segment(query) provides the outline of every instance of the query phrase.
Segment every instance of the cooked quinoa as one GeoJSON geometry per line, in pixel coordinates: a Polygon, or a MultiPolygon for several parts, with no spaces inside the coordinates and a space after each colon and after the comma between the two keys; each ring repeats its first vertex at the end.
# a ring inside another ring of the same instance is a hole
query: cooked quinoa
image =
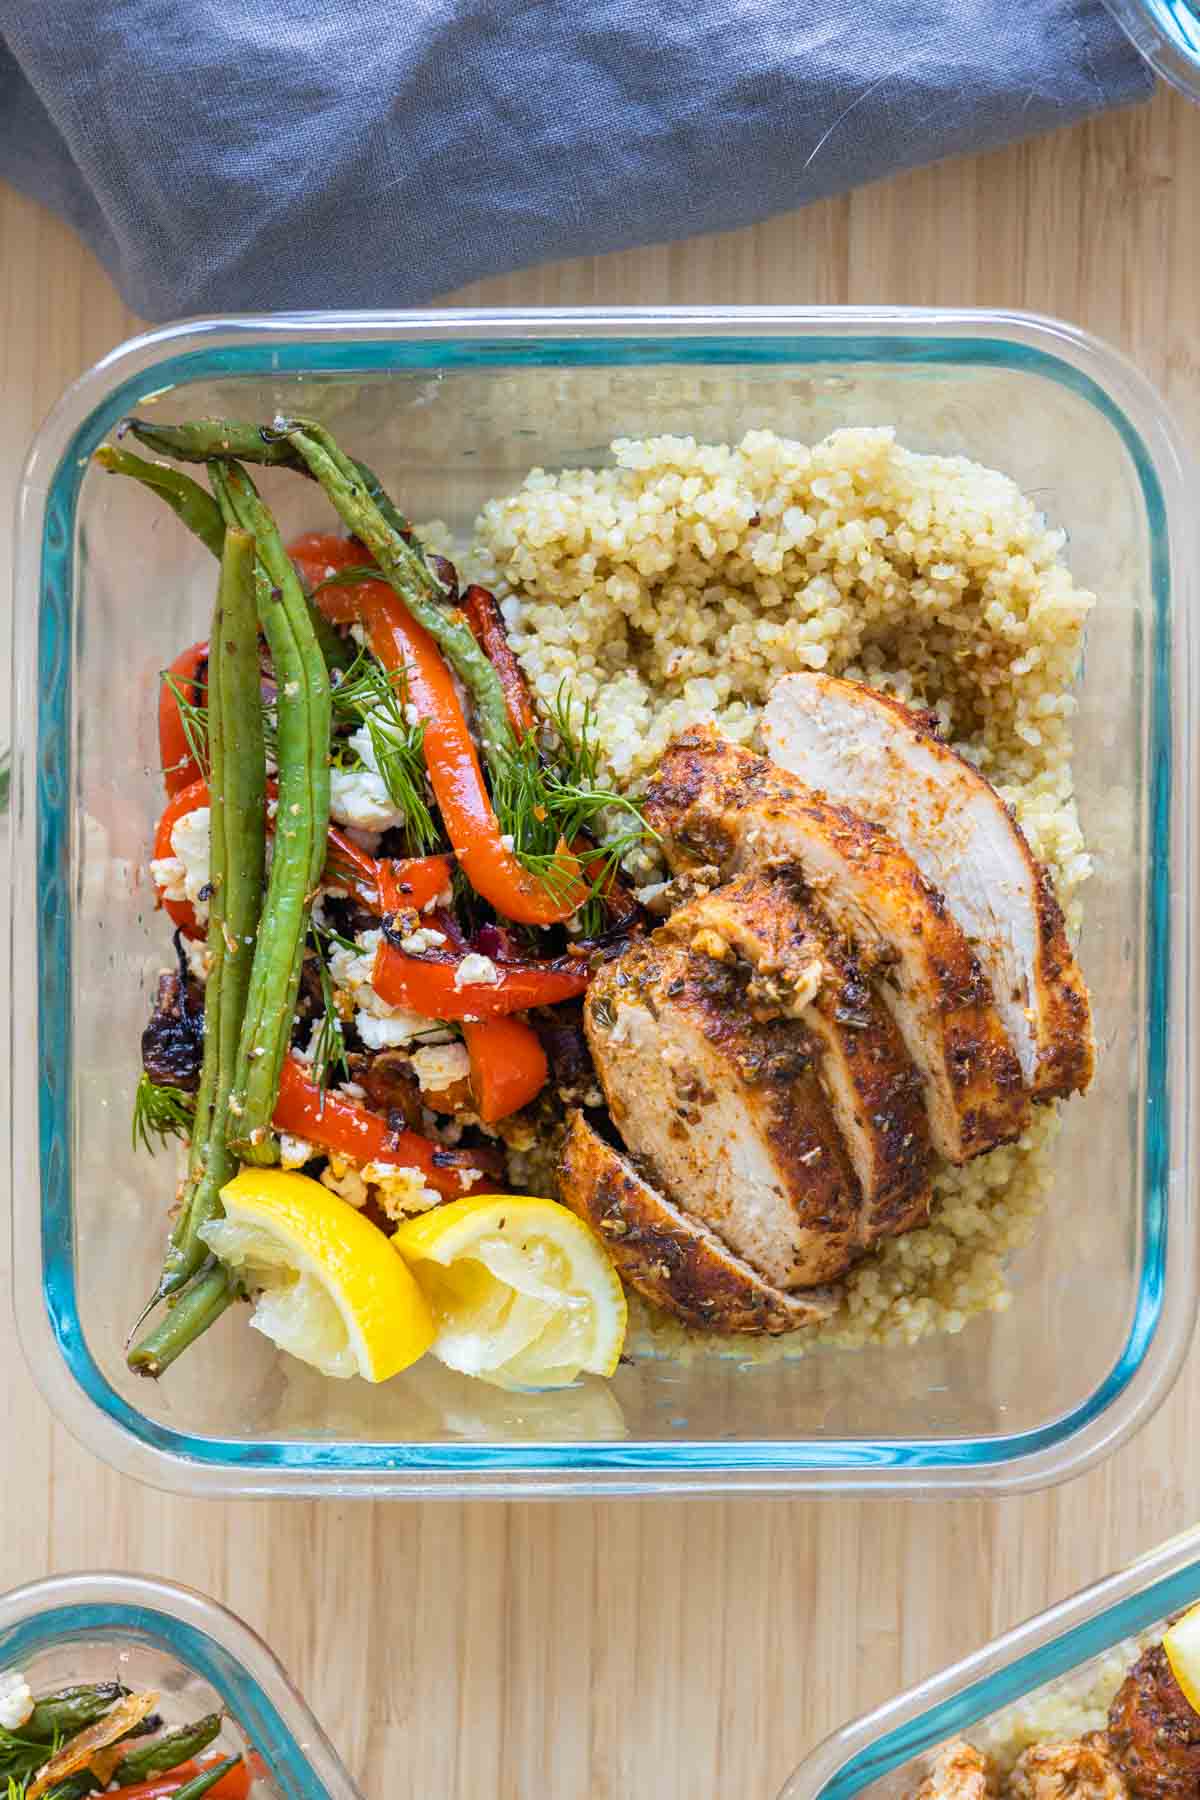
{"type": "MultiPolygon", "coordinates": [[[[1072,694],[1092,595],[1076,587],[1062,556],[1064,542],[1009,477],[962,458],[909,452],[886,427],[839,430],[813,447],[758,430],[733,447],[671,437],[614,442],[612,468],[530,472],[518,493],[488,502],[478,522],[473,572],[500,596],[514,647],[538,697],[551,705],[562,691],[593,707],[598,739],[614,779],[636,791],[678,730],[708,719],[734,740],[755,745],[761,707],[779,674],[815,668],[861,680],[936,713],[947,739],[981,768],[1013,807],[1037,856],[1048,865],[1072,929],[1080,924],[1077,890],[1090,872],[1074,800],[1071,761],[1072,694]]],[[[1055,1115],[1044,1109],[1019,1143],[937,1176],[930,1225],[882,1245],[845,1280],[841,1307],[828,1324],[771,1348],[795,1356],[817,1342],[844,1347],[914,1341],[932,1332],[957,1332],[976,1314],[1008,1307],[1005,1259],[1028,1240],[1045,1202],[1055,1115]]],[[[661,1347],[666,1328],[639,1307],[630,1349],[661,1347]]],[[[648,881],[657,872],[648,858],[639,872],[648,881]]]]}
{"type": "Polygon", "coordinates": [[[1093,1661],[1032,1692],[966,1733],[971,1743],[991,1758],[1000,1776],[1007,1775],[1023,1751],[1034,1744],[1069,1741],[1106,1728],[1109,1707],[1131,1667],[1145,1650],[1162,1639],[1161,1625],[1110,1647],[1093,1661]]]}

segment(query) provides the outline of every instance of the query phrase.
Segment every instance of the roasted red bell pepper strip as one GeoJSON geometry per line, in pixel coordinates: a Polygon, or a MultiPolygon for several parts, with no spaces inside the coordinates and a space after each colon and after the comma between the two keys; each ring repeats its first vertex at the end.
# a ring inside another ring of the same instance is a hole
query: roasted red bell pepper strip
{"type": "MultiPolygon", "coordinates": [[[[586,890],[577,875],[554,894],[504,844],[485,784],[478,755],[449,669],[431,639],[388,586],[371,581],[357,588],[362,619],[374,653],[385,667],[405,674],[409,700],[425,724],[424,747],[427,768],[446,832],[471,885],[502,915],[521,923],[544,926],[564,920],[579,906],[586,890]]],[[[577,861],[564,850],[568,871],[578,869],[577,861]]]]}
{"type": "Polygon", "coordinates": [[[447,1198],[458,1198],[478,1182],[470,1177],[488,1172],[494,1160],[483,1152],[445,1150],[427,1138],[406,1128],[394,1132],[385,1118],[345,1096],[320,1089],[293,1055],[285,1056],[273,1121],[276,1128],[345,1156],[360,1166],[372,1162],[419,1168],[426,1183],[447,1198]]]}
{"type": "Polygon", "coordinates": [[[531,1102],[546,1084],[549,1072],[547,1058],[535,1030],[523,1019],[500,1015],[478,1020],[463,1020],[462,1031],[470,1059],[470,1087],[478,1115],[487,1124],[509,1116],[531,1102]]]}
{"type": "Polygon", "coordinates": [[[459,1020],[520,1012],[539,1005],[551,1005],[584,992],[590,979],[590,970],[585,959],[564,958],[553,962],[493,963],[498,979],[485,983],[460,983],[458,978],[462,960],[460,954],[432,951],[410,956],[384,939],[377,950],[372,984],[382,999],[434,1019],[459,1020]]]}
{"type": "Polygon", "coordinates": [[[435,855],[408,859],[381,859],[378,863],[378,887],[382,914],[392,914],[412,909],[422,913],[434,901],[448,902],[452,878],[451,862],[448,857],[435,855]]]}
{"type": "Polygon", "coordinates": [[[344,586],[319,587],[328,575],[367,557],[352,540],[311,533],[290,545],[289,554],[325,616],[335,623],[360,622],[366,630],[373,653],[387,670],[404,674],[407,696],[425,725],[424,748],[427,768],[446,832],[471,885],[502,915],[530,925],[551,925],[569,917],[587,894],[582,880],[570,878],[578,863],[564,845],[564,878],[552,892],[505,847],[486,787],[479,759],[451,674],[432,639],[385,582],[369,580],[344,586]]]}
{"type": "Polygon", "coordinates": [[[171,796],[193,784],[202,773],[190,749],[175,691],[167,677],[173,677],[178,686],[195,705],[204,705],[206,684],[199,679],[201,670],[207,666],[209,644],[202,642],[191,646],[177,656],[161,679],[158,708],[158,726],[160,762],[167,794],[171,796]]]}
{"type": "MultiPolygon", "coordinates": [[[[155,859],[174,856],[171,839],[174,827],[183,816],[199,808],[209,806],[210,800],[207,784],[203,779],[197,779],[170,799],[161,816],[156,831],[153,853],[155,859]]],[[[197,919],[191,902],[168,899],[159,890],[157,902],[189,938],[203,938],[206,930],[197,919]]]]}
{"type": "Polygon", "coordinates": [[[518,739],[524,739],[536,727],[536,716],[531,693],[523,672],[509,643],[505,626],[497,601],[491,591],[477,584],[471,584],[463,594],[461,604],[473,634],[496,671],[502,687],[510,719],[518,739]]]}
{"type": "Polygon", "coordinates": [[[358,589],[354,586],[334,586],[317,593],[323,582],[348,567],[372,565],[373,559],[364,546],[349,538],[330,533],[311,532],[302,535],[287,546],[287,552],[306,589],[332,624],[356,623],[359,618],[355,597],[358,589]]]}
{"type": "MultiPolygon", "coordinates": [[[[538,1035],[527,1022],[514,1016],[498,1015],[462,1021],[463,1036],[470,1060],[469,1086],[478,1116],[487,1124],[510,1116],[534,1099],[549,1078],[548,1062],[538,1035]]],[[[454,915],[443,910],[435,915],[434,925],[443,931],[454,951],[463,954],[468,946],[454,915]]],[[[501,934],[496,926],[489,928],[498,939],[501,934]]]]}
{"type": "MultiPolygon", "coordinates": [[[[171,1771],[119,1790],[122,1800],[167,1800],[189,1782],[226,1759],[221,1757],[185,1761],[171,1771]]],[[[210,1789],[210,1800],[248,1800],[254,1772],[244,1760],[210,1789]]]]}

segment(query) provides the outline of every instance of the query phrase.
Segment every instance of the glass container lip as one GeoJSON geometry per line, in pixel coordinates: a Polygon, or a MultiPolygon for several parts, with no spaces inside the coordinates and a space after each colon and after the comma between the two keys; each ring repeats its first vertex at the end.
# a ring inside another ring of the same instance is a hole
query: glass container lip
{"type": "MultiPolygon", "coordinates": [[[[1183,449],[1154,387],[1126,359],[1068,323],[1028,314],[967,309],[777,307],[651,308],[300,314],[185,321],[146,333],[111,352],[69,389],[46,421],[30,453],[19,503],[17,591],[48,597],[47,563],[56,556],[69,586],[75,503],[89,451],[134,402],[200,376],[491,366],[725,362],[733,365],[878,361],[1006,367],[1047,376],[1087,399],[1121,435],[1140,479],[1153,547],[1157,655],[1152,712],[1156,735],[1151,818],[1176,840],[1174,855],[1156,860],[1146,922],[1153,957],[1149,1090],[1156,1102],[1145,1136],[1146,1210],[1141,1292],[1125,1351],[1102,1385],[1075,1411],[1011,1438],[950,1439],[498,1444],[251,1443],[189,1436],[152,1423],[113,1390],[90,1356],[74,1304],[70,1204],[26,1200],[14,1169],[14,1235],[19,1204],[33,1206],[27,1241],[42,1245],[45,1299],[13,1279],[21,1340],[35,1379],[58,1414],[97,1453],[152,1482],[193,1492],[518,1495],[849,1489],[1012,1491],[1064,1479],[1104,1456],[1151,1414],[1178,1371],[1197,1304],[1191,1194],[1180,1173],[1190,1168],[1190,1056],[1181,1021],[1191,984],[1187,910],[1175,889],[1191,886],[1192,856],[1185,757],[1194,642],[1186,596],[1190,577],[1183,449]],[[1175,1026],[1168,1046],[1165,1005],[1169,990],[1175,1026]],[[1167,1085],[1169,1046],[1182,1078],[1167,1085]],[[1181,1250],[1167,1258],[1168,1221],[1181,1250]],[[1171,692],[1171,662],[1184,673],[1171,692]]],[[[37,757],[26,753],[39,712],[50,711],[67,672],[57,629],[42,644],[14,608],[14,716],[18,726],[13,818],[17,843],[28,842],[40,804],[63,810],[69,789],[42,736],[37,757]]],[[[41,1169],[62,1169],[64,1134],[42,1122],[41,1169]]],[[[35,905],[33,858],[19,856],[12,904],[35,905]]],[[[44,1041],[46,1009],[14,960],[14,1022],[21,984],[44,1041]]],[[[39,853],[56,852],[56,827],[42,830],[39,853]]]]}
{"type": "Polygon", "coordinates": [[[1191,100],[1200,102],[1200,20],[1187,0],[1104,0],[1104,4],[1137,49],[1158,75],[1191,100]]]}
{"type": "Polygon", "coordinates": [[[1200,1528],[1192,1528],[1131,1562],[1128,1566],[1036,1615],[962,1659],[832,1733],[801,1762],[779,1794],[779,1800],[847,1800],[910,1759],[960,1733],[1194,1601],[1200,1598],[1200,1528]]]}
{"type": "Polygon", "coordinates": [[[290,1800],[364,1800],[308,1706],[273,1652],[242,1619],[197,1590],[157,1578],[117,1572],[81,1572],[39,1579],[0,1595],[0,1666],[19,1666],[34,1655],[75,1639],[114,1638],[165,1650],[209,1683],[252,1745],[262,1754],[290,1800]]]}

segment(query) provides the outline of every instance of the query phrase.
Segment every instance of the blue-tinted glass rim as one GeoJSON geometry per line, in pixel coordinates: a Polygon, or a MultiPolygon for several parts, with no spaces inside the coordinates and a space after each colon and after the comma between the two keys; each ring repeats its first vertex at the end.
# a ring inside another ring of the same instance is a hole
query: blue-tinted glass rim
{"type": "Polygon", "coordinates": [[[847,1760],[819,1789],[813,1800],[847,1800],[910,1759],[985,1720],[1007,1706],[1082,1665],[1114,1645],[1145,1630],[1200,1598],[1200,1561],[1194,1561],[1033,1649],[1005,1666],[969,1684],[882,1735],[847,1760]]]}
{"type": "Polygon", "coordinates": [[[23,1664],[37,1654],[75,1640],[107,1638],[135,1641],[167,1652],[211,1686],[250,1744],[262,1756],[287,1800],[333,1800],[330,1791],[314,1772],[304,1751],[272,1700],[231,1651],[197,1626],[148,1606],[96,1601],[56,1605],[0,1630],[0,1665],[23,1664]]]}
{"type": "Polygon", "coordinates": [[[1013,1465],[1066,1442],[1100,1417],[1129,1386],[1150,1349],[1161,1318],[1168,1242],[1170,877],[1171,860],[1170,565],[1166,506],[1153,459],[1128,415],[1091,376],[1044,349],[999,338],[916,335],[645,337],[425,340],[279,341],[226,344],[167,356],[119,384],[78,426],[55,470],[46,499],[39,580],[37,811],[39,1130],[44,1300],[51,1329],[71,1375],[94,1406],[123,1432],[158,1454],[209,1468],[303,1474],[570,1472],[742,1473],[996,1468],[1013,1465]],[[1147,895],[1147,1093],[1154,1097],[1143,1139],[1143,1259],[1138,1296],[1125,1346],[1107,1377],[1080,1407],[1032,1431],[983,1439],[767,1440],[515,1445],[256,1442],[179,1433],[148,1419],[112,1387],[88,1349],[76,1302],[70,1154],[70,1082],[53,1078],[71,1065],[71,938],[62,871],[69,866],[70,788],[64,765],[71,712],[71,640],[76,512],[89,457],[120,418],[146,397],[196,380],[251,375],[400,373],[519,367],[614,367],[691,364],[749,366],[875,363],[917,367],[957,365],[1015,370],[1048,378],[1088,401],[1115,428],[1135,467],[1146,511],[1154,624],[1150,700],[1148,837],[1156,849],[1147,895]]]}

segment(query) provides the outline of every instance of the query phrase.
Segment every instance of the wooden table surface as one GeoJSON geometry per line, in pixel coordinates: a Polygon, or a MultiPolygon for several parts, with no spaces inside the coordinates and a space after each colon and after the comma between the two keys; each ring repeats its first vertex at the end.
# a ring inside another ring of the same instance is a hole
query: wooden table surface
{"type": "MultiPolygon", "coordinates": [[[[1200,1517],[1200,1357],[1143,1434],[1098,1471],[1046,1495],[986,1503],[710,1502],[372,1505],[189,1502],[144,1490],[99,1465],[55,1425],[25,1373],[8,1318],[0,1316],[0,1377],[5,1405],[0,1493],[0,1589],[51,1571],[110,1566],[178,1577],[229,1603],[274,1644],[371,1800],[649,1800],[770,1799],[797,1760],[834,1726],[1200,1517]]],[[[481,284],[453,297],[463,303],[775,302],[965,304],[1034,309],[1077,321],[1130,353],[1165,394],[1194,446],[1200,432],[1200,113],[1164,91],[1148,106],[1011,150],[904,177],[741,233],[552,267],[481,284]]],[[[0,188],[0,584],[8,584],[10,497],[25,444],[64,384],[137,327],[96,265],[62,224],[0,188]]]]}

